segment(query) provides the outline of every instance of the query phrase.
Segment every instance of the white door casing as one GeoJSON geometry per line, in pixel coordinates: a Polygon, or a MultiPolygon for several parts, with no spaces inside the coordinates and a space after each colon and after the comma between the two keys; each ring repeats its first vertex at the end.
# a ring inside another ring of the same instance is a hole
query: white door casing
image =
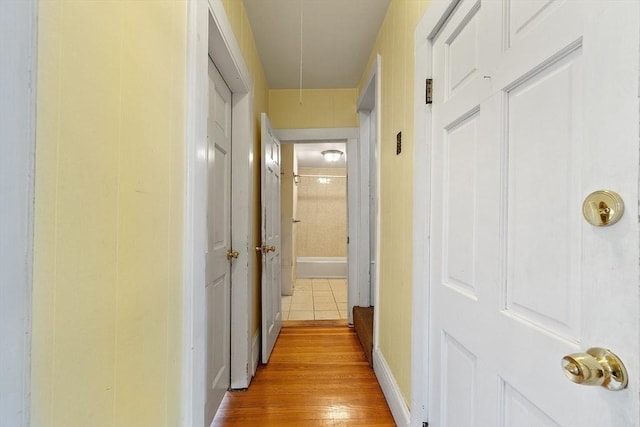
{"type": "MultiPolygon", "coordinates": [[[[377,287],[379,248],[378,240],[380,223],[379,218],[379,151],[378,142],[380,118],[379,111],[381,88],[381,56],[377,55],[372,65],[370,74],[357,103],[360,122],[360,135],[357,152],[358,158],[351,176],[357,175],[358,180],[358,220],[356,224],[359,228],[360,236],[357,243],[357,261],[354,265],[354,279],[359,282],[357,299],[357,305],[366,307],[376,304],[377,296],[377,287]]],[[[377,325],[377,312],[375,322],[377,325]]]]}
{"type": "Polygon", "coordinates": [[[368,268],[368,257],[363,262],[359,247],[368,247],[368,241],[363,242],[359,230],[362,226],[360,218],[361,212],[357,209],[359,201],[364,191],[362,185],[366,185],[358,178],[362,174],[359,163],[360,152],[358,145],[361,130],[357,128],[312,128],[310,129],[275,129],[274,132],[277,138],[282,142],[301,144],[307,142],[323,141],[328,142],[346,142],[347,156],[347,204],[348,250],[347,254],[348,270],[348,323],[353,324],[352,312],[353,306],[357,304],[358,296],[362,293],[360,288],[363,282],[356,279],[361,261],[368,268]]]}
{"type": "Polygon", "coordinates": [[[204,408],[206,397],[206,365],[205,361],[206,333],[206,321],[204,288],[207,241],[207,197],[208,185],[207,142],[208,98],[209,86],[208,69],[209,57],[213,60],[232,92],[232,171],[233,191],[231,197],[233,216],[232,240],[239,255],[232,265],[231,314],[231,387],[238,390],[247,387],[258,363],[259,349],[252,350],[252,342],[259,340],[252,329],[253,279],[255,267],[253,218],[254,202],[254,143],[253,83],[247,66],[221,0],[211,0],[204,2],[192,1],[187,4],[187,26],[185,148],[184,253],[183,344],[182,373],[182,426],[204,425],[204,408]]]}
{"type": "Polygon", "coordinates": [[[0,415],[0,426],[20,427],[29,425],[30,411],[31,334],[34,207],[35,168],[37,27],[38,4],[35,0],[15,2],[0,2],[0,49],[2,60],[2,69],[0,81],[0,301],[0,415]]]}
{"type": "Polygon", "coordinates": [[[431,186],[427,199],[430,212],[427,277],[430,294],[428,421],[437,426],[485,425],[606,426],[638,425],[639,300],[638,295],[638,101],[639,3],[634,1],[605,2],[517,1],[491,2],[461,1],[433,41],[431,62],[434,82],[433,101],[430,132],[431,186]],[[595,346],[609,348],[620,356],[631,375],[627,390],[613,392],[600,387],[579,386],[566,379],[559,364],[563,356],[595,346]],[[626,202],[626,211],[620,222],[610,227],[595,228],[582,219],[582,201],[590,192],[602,189],[616,190],[626,202]]]}
{"type": "Polygon", "coordinates": [[[261,139],[262,143],[261,184],[262,216],[261,220],[262,246],[262,339],[262,362],[267,363],[279,334],[282,320],[281,303],[281,265],[280,261],[281,239],[280,230],[281,226],[280,203],[280,166],[281,162],[280,147],[280,142],[274,133],[266,113],[261,113],[261,139]]]}
{"type": "Polygon", "coordinates": [[[230,308],[231,266],[227,253],[231,246],[231,92],[210,59],[209,64],[209,91],[208,146],[207,154],[208,172],[207,227],[206,278],[205,282],[206,334],[205,360],[206,364],[206,383],[205,424],[210,424],[230,384],[230,354],[231,312],[230,308]]]}
{"type": "MultiPolygon", "coordinates": [[[[379,268],[378,262],[379,256],[379,229],[380,225],[379,216],[379,168],[380,162],[379,158],[378,135],[377,129],[378,123],[377,106],[375,106],[370,113],[369,122],[370,131],[369,148],[368,152],[369,156],[367,160],[369,165],[368,221],[369,247],[369,294],[370,304],[374,306],[377,305],[379,268]]],[[[375,316],[377,325],[379,311],[375,316]]],[[[374,334],[376,337],[377,344],[377,334],[374,334]]]]}
{"type": "MultiPolygon", "coordinates": [[[[362,260],[369,257],[363,253],[366,246],[362,244],[362,239],[367,237],[363,231],[360,199],[362,190],[360,170],[361,145],[359,141],[368,136],[361,127],[359,138],[348,140],[346,147],[347,177],[347,284],[347,319],[349,324],[353,324],[353,306],[361,306],[369,301],[368,294],[369,288],[365,280],[363,269],[361,268],[362,260]],[[366,297],[362,294],[366,292],[366,297]]],[[[363,112],[359,112],[361,123],[366,114],[363,112]]]]}

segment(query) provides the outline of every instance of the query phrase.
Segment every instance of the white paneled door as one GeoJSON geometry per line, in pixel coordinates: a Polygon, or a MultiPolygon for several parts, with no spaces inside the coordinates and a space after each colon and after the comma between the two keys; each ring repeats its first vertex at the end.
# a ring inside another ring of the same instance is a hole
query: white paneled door
{"type": "Polygon", "coordinates": [[[640,1],[462,0],[445,23],[433,43],[432,171],[430,265],[429,424],[438,427],[500,426],[505,427],[540,426],[609,427],[640,425],[638,394],[639,369],[638,222],[638,82],[640,1]],[[566,378],[561,366],[563,356],[597,346],[610,349],[620,357],[631,375],[627,389],[612,392],[600,386],[577,385],[566,378]],[[622,220],[610,227],[595,227],[583,220],[582,202],[590,192],[607,189],[619,193],[627,204],[622,220]]]}
{"type": "Polygon", "coordinates": [[[230,269],[231,265],[227,254],[231,249],[231,220],[230,215],[231,175],[231,92],[213,63],[209,59],[209,98],[207,134],[208,193],[207,200],[207,240],[205,293],[206,313],[206,347],[205,351],[206,369],[206,386],[205,425],[209,426],[230,384],[230,269]]]}
{"type": "Polygon", "coordinates": [[[280,187],[281,157],[280,142],[274,133],[266,113],[261,114],[261,136],[262,154],[261,177],[262,224],[261,229],[262,245],[259,249],[262,255],[262,362],[267,363],[279,334],[282,320],[281,305],[281,266],[280,257],[281,242],[280,187]]]}

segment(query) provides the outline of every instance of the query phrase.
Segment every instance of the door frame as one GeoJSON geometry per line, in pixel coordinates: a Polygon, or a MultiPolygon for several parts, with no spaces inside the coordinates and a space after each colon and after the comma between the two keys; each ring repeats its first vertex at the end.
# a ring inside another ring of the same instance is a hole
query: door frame
{"type": "Polygon", "coordinates": [[[253,185],[254,163],[253,82],[221,0],[189,0],[187,6],[186,118],[185,127],[185,176],[183,274],[184,288],[183,299],[182,426],[204,425],[205,380],[205,312],[204,299],[206,228],[207,167],[206,163],[208,96],[208,60],[210,56],[232,92],[232,182],[231,208],[234,220],[231,232],[232,243],[239,256],[231,267],[231,388],[247,388],[253,373],[253,359],[259,355],[252,353],[252,335],[250,330],[252,322],[253,276],[256,267],[252,249],[253,237],[253,185]]]}
{"type": "MultiPolygon", "coordinates": [[[[325,141],[346,142],[347,151],[348,201],[348,227],[347,231],[348,237],[348,251],[347,255],[348,271],[348,323],[353,324],[352,310],[359,292],[359,283],[352,279],[352,270],[357,266],[358,257],[354,263],[354,258],[352,252],[356,242],[360,241],[358,237],[357,224],[358,217],[352,217],[352,204],[354,200],[358,202],[361,190],[360,186],[356,186],[357,190],[353,199],[351,195],[352,191],[352,186],[359,180],[352,180],[353,167],[352,158],[357,159],[352,153],[357,152],[359,133],[359,128],[313,128],[309,129],[274,129],[275,134],[282,144],[290,144],[310,142],[325,141]]],[[[360,172],[356,169],[356,175],[359,176],[360,172]]]]}
{"type": "Polygon", "coordinates": [[[0,245],[0,284],[4,298],[0,312],[0,377],[4,378],[0,386],[0,412],[6,425],[28,426],[30,422],[32,307],[34,232],[35,164],[36,132],[37,32],[38,3],[34,0],[29,0],[22,2],[9,2],[3,9],[0,28],[0,48],[6,55],[11,65],[0,84],[3,95],[0,99],[0,139],[15,142],[5,145],[0,151],[0,180],[7,191],[3,191],[0,213],[0,228],[11,236],[0,245]]]}
{"type": "MultiPolygon", "coordinates": [[[[379,293],[378,288],[380,249],[380,170],[381,100],[381,55],[377,54],[371,67],[370,73],[356,104],[359,117],[359,128],[360,138],[356,168],[359,182],[359,193],[355,209],[358,219],[355,225],[361,229],[355,250],[358,268],[350,269],[350,281],[353,273],[353,278],[359,285],[356,300],[358,305],[365,307],[378,305],[379,293]],[[370,228],[371,224],[370,205],[371,186],[375,187],[376,201],[376,216],[374,226],[376,230],[375,253],[370,253],[371,241],[370,228]],[[374,142],[377,150],[375,158],[379,160],[371,164],[371,147],[374,142]],[[370,132],[372,117],[374,113],[376,131],[373,137],[370,132]],[[370,183],[370,172],[373,167],[376,171],[376,183],[370,183]],[[373,281],[370,274],[372,258],[374,262],[375,274],[373,281]]],[[[378,333],[379,311],[374,309],[374,334],[373,339],[374,353],[378,346],[378,333]]]]}
{"type": "Polygon", "coordinates": [[[415,30],[414,97],[414,142],[413,213],[412,312],[411,413],[411,425],[419,425],[428,420],[429,348],[429,308],[430,238],[429,221],[431,185],[431,131],[432,109],[425,99],[425,79],[432,78],[432,46],[435,38],[455,8],[461,0],[441,0],[432,2],[419,22],[415,30]]]}

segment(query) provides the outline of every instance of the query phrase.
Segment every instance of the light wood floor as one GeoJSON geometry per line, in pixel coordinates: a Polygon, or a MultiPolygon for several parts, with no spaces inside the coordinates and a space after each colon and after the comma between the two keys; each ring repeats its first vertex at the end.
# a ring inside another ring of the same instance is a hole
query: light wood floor
{"type": "Polygon", "coordinates": [[[344,324],[335,326],[316,326],[322,324],[316,321],[314,326],[301,326],[303,322],[294,322],[283,328],[268,364],[259,367],[248,391],[228,392],[213,422],[213,426],[294,426],[298,427],[325,426],[345,427],[358,426],[396,426],[373,371],[368,364],[353,329],[344,324]]]}

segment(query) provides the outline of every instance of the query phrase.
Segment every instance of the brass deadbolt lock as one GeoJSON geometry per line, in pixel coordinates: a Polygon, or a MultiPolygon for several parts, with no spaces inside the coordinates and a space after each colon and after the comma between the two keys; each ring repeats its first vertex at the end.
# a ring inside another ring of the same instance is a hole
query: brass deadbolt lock
{"type": "Polygon", "coordinates": [[[587,222],[595,226],[609,226],[615,224],[622,216],[624,212],[624,202],[618,193],[610,190],[600,190],[592,193],[587,196],[583,204],[583,215],[587,222]]]}

